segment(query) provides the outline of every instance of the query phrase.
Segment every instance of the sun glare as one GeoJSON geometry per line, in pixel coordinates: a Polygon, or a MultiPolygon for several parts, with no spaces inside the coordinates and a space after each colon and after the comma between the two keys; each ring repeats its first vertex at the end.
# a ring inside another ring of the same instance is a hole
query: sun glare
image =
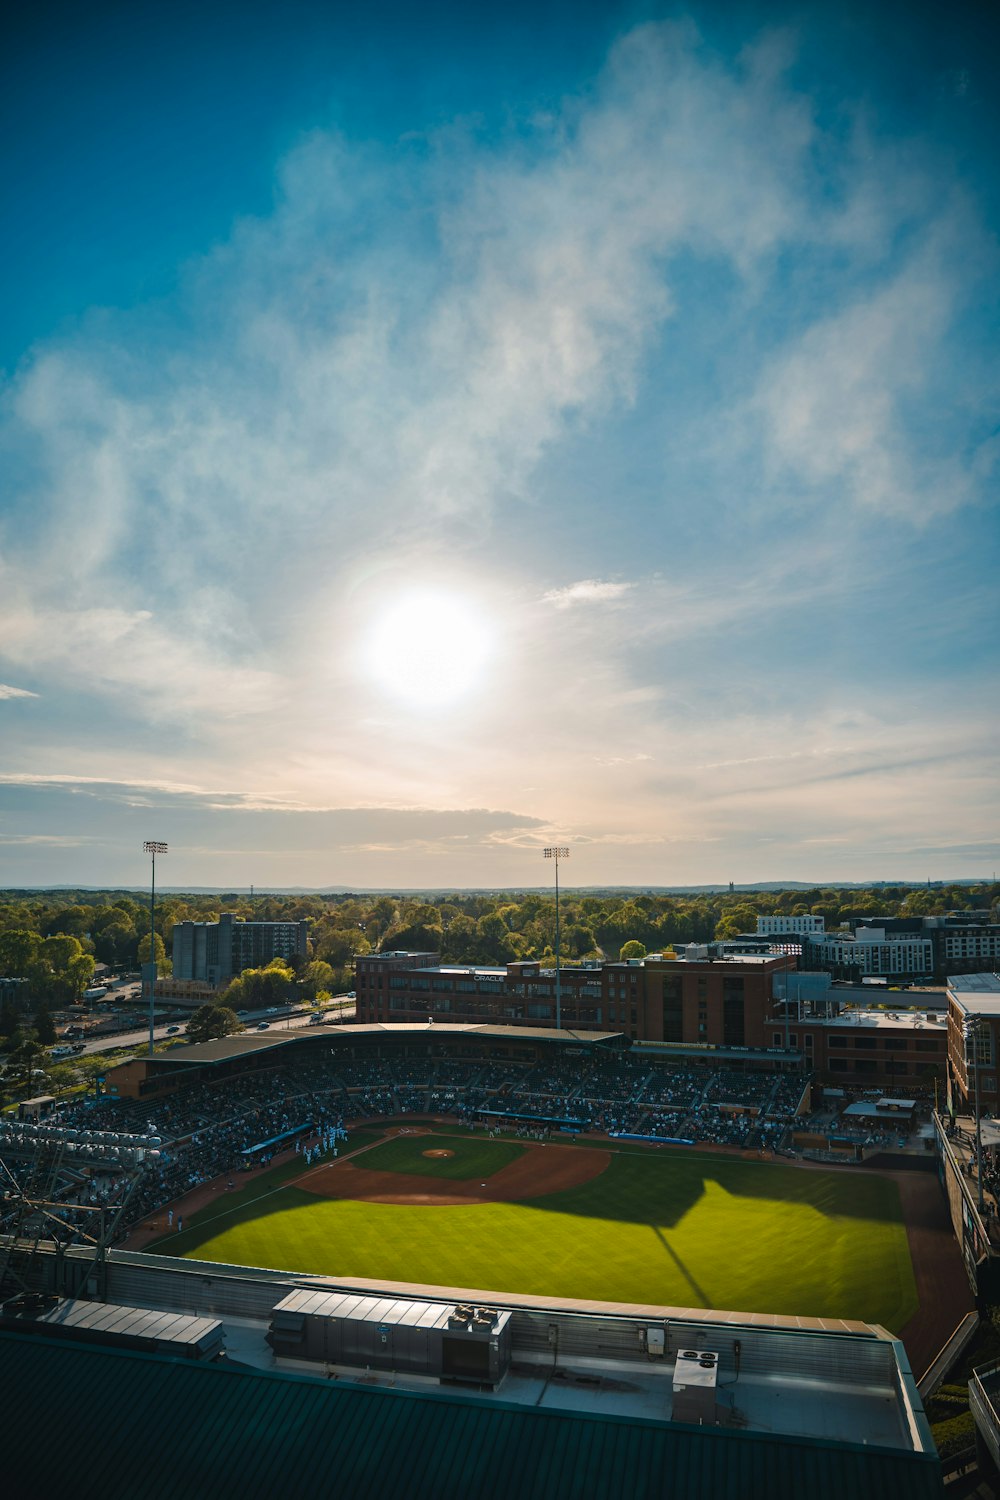
{"type": "Polygon", "coordinates": [[[413,706],[441,707],[455,702],[479,686],[493,646],[491,627],[475,607],[458,596],[427,591],[410,594],[389,608],[375,626],[369,640],[366,663],[370,677],[389,692],[413,706]]]}

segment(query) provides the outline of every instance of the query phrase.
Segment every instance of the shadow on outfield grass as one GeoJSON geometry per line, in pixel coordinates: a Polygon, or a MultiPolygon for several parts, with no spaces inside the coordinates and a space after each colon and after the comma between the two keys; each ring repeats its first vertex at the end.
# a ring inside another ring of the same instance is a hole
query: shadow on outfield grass
{"type": "Polygon", "coordinates": [[[880,1176],[845,1175],[790,1166],[688,1154],[614,1155],[607,1171],[585,1185],[528,1201],[530,1208],[635,1223],[655,1223],[669,1229],[676,1227],[702,1197],[707,1183],[715,1183],[731,1196],[812,1207],[820,1216],[898,1223],[904,1221],[897,1184],[880,1176]]]}

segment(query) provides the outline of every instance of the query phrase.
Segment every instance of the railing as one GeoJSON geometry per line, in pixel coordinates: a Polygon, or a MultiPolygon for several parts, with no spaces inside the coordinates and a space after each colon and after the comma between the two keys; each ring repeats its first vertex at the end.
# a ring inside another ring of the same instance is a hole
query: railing
{"type": "Polygon", "coordinates": [[[983,1380],[996,1377],[1000,1371],[1000,1364],[995,1363],[975,1370],[969,1382],[969,1402],[980,1438],[989,1451],[995,1465],[1000,1469],[1000,1420],[991,1395],[983,1380]]]}

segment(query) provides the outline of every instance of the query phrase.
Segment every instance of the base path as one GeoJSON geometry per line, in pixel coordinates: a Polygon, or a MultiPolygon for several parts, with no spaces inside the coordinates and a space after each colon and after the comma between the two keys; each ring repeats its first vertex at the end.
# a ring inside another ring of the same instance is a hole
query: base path
{"type": "MultiPolygon", "coordinates": [[[[484,1180],[478,1176],[468,1180],[454,1180],[408,1173],[396,1173],[373,1170],[342,1160],[316,1169],[295,1182],[296,1187],[324,1197],[378,1203],[420,1206],[453,1206],[499,1202],[517,1202],[564,1191],[590,1181],[602,1174],[610,1163],[612,1153],[601,1149],[517,1142],[524,1145],[523,1155],[484,1180]]],[[[364,1152],[358,1154],[358,1163],[363,1161],[364,1152]]]]}

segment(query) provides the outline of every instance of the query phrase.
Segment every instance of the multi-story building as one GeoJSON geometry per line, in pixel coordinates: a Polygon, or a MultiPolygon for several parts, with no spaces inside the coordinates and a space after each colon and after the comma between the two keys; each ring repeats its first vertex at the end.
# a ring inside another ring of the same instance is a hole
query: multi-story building
{"type": "Polygon", "coordinates": [[[978,973],[952,977],[948,985],[948,1079],[949,1101],[957,1113],[975,1114],[978,1094],[978,1113],[995,1115],[1000,1107],[1000,1094],[997,1083],[997,1060],[1000,1055],[1000,975],[993,973],[978,973]]]}
{"type": "Polygon", "coordinates": [[[825,929],[825,919],[821,916],[806,914],[798,915],[757,915],[757,936],[773,936],[815,934],[822,934],[825,929]]]}
{"type": "Polygon", "coordinates": [[[823,933],[803,936],[804,956],[809,966],[827,970],[838,977],[870,976],[904,980],[933,974],[933,945],[930,937],[915,933],[891,933],[881,926],[858,926],[851,937],[823,933]]]}
{"type": "MultiPolygon", "coordinates": [[[[566,1029],[619,1030],[633,1040],[766,1047],[766,1019],[772,1013],[771,975],[794,965],[794,961],[779,955],[711,959],[705,947],[696,947],[691,957],[671,953],[636,960],[561,969],[558,979],[561,1025],[566,1029]]],[[[557,973],[537,962],[515,962],[502,967],[440,965],[439,954],[397,952],[359,957],[355,963],[358,1019],[359,1023],[421,1021],[429,1018],[514,1025],[552,1025],[556,1020],[557,973]]]]}
{"type": "MultiPolygon", "coordinates": [[[[830,1086],[888,1086],[898,1091],[923,1092],[945,1079],[947,1028],[943,1012],[875,1009],[861,991],[837,991],[827,973],[801,974],[793,957],[776,952],[718,956],[703,944],[634,960],[560,970],[561,1025],[564,1030],[619,1032],[638,1045],[685,1060],[726,1058],[757,1067],[804,1070],[830,1086]]],[[[536,1027],[556,1024],[556,973],[536,962],[511,963],[504,967],[442,965],[436,953],[391,952],[356,959],[357,1019],[362,1025],[439,1022],[536,1027]]]]}
{"type": "Polygon", "coordinates": [[[945,916],[924,918],[924,932],[932,941],[934,952],[934,972],[942,977],[990,970],[1000,967],[1000,923],[991,922],[987,915],[958,913],[945,916]]]}
{"type": "Polygon", "coordinates": [[[274,921],[245,921],[231,913],[223,913],[218,922],[199,923],[188,921],[177,923],[173,930],[173,975],[175,979],[203,981],[217,988],[222,988],[246,969],[265,966],[275,957],[290,960],[308,957],[308,924],[306,920],[286,922],[274,921]]]}
{"type": "MultiPolygon", "coordinates": [[[[434,1020],[548,1027],[557,1021],[556,973],[535,962],[513,962],[504,967],[442,965],[437,953],[389,952],[355,959],[356,1013],[359,1022],[395,1023],[434,1020]]],[[[609,1011],[604,999],[602,966],[596,965],[559,971],[559,1022],[566,1029],[607,1029],[609,1011]]]]}

